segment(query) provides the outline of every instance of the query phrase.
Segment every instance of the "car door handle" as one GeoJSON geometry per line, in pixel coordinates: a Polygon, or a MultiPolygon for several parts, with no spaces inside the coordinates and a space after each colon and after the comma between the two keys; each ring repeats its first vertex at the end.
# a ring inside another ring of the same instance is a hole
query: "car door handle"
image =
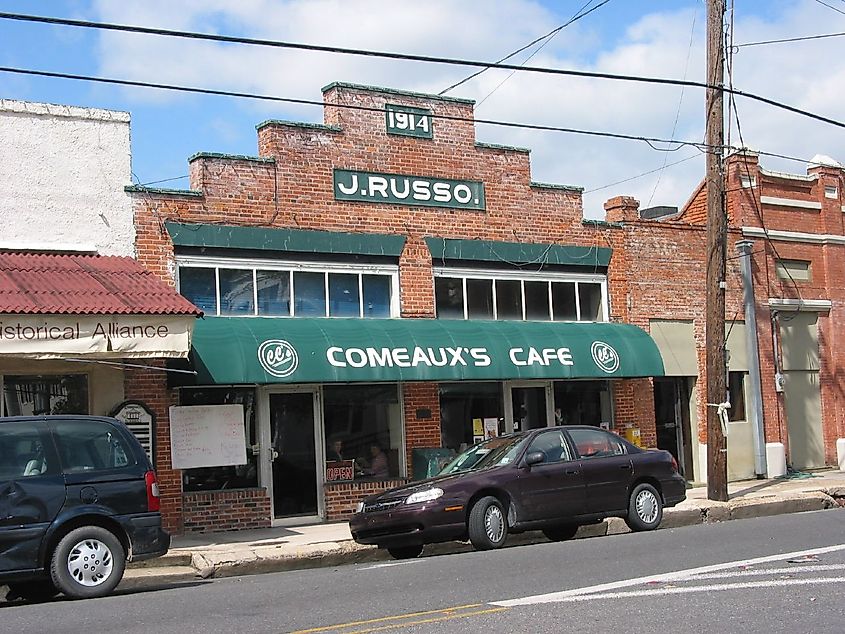
{"type": "Polygon", "coordinates": [[[565,471],[565,474],[570,475],[576,475],[580,472],[576,469],[569,469],[565,471]]]}
{"type": "Polygon", "coordinates": [[[620,469],[625,470],[629,470],[632,468],[630,464],[623,464],[619,466],[620,469]]]}

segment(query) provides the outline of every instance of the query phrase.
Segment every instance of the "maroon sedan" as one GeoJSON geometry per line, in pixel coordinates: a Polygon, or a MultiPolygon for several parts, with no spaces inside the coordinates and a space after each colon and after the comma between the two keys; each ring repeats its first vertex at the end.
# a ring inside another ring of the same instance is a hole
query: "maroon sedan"
{"type": "Polygon", "coordinates": [[[399,487],[365,499],[349,522],[354,541],[386,548],[395,558],[417,557],[426,543],[468,539],[478,551],[502,547],[508,534],[540,529],[550,540],[564,540],[573,537],[580,525],[598,522],[607,517],[622,517],[633,531],[657,529],[662,519],[663,509],[685,500],[685,482],[672,455],[665,451],[640,449],[612,432],[583,425],[539,429],[491,439],[472,447],[455,458],[437,477],[399,487]]]}

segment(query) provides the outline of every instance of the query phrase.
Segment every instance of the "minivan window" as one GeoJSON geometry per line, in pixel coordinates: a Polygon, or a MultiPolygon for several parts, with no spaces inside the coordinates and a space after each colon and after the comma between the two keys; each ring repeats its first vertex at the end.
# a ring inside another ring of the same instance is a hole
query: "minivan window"
{"type": "Polygon", "coordinates": [[[89,421],[70,420],[54,422],[55,433],[64,473],[74,473],[122,468],[135,463],[134,455],[114,426],[100,421],[89,421]]]}
{"type": "Polygon", "coordinates": [[[42,475],[55,471],[55,465],[50,464],[50,460],[46,454],[45,447],[49,439],[35,424],[29,423],[0,424],[0,481],[5,481],[42,475]]]}

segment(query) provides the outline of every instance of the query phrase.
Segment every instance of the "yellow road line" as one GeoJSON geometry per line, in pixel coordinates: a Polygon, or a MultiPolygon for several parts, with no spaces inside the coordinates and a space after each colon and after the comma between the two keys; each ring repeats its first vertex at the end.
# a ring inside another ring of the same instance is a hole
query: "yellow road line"
{"type": "Polygon", "coordinates": [[[439,622],[461,618],[499,612],[508,609],[503,607],[496,607],[487,609],[474,611],[434,618],[399,623],[362,630],[357,630],[351,631],[347,634],[364,634],[403,627],[408,627],[414,625],[439,622]]]}
{"type": "Polygon", "coordinates": [[[413,618],[427,615],[448,613],[460,610],[475,608],[479,607],[483,604],[470,604],[435,610],[424,611],[359,621],[295,631],[289,634],[310,634],[320,632],[332,631],[354,627],[362,625],[367,625],[382,622],[413,618]]]}

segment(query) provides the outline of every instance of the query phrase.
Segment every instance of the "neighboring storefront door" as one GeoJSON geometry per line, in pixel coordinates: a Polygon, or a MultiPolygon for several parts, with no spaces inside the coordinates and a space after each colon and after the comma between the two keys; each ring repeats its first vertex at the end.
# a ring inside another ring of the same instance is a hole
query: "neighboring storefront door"
{"type": "Polygon", "coordinates": [[[667,377],[654,379],[655,418],[658,448],[669,451],[677,460],[681,473],[689,480],[693,480],[693,472],[690,415],[690,399],[691,387],[694,377],[667,377]]]}
{"type": "Polygon", "coordinates": [[[283,390],[275,388],[269,388],[263,391],[261,402],[261,420],[262,454],[261,475],[262,486],[266,486],[270,496],[274,523],[283,523],[322,516],[323,499],[320,494],[323,482],[322,471],[318,466],[323,464],[321,429],[319,422],[319,391],[315,388],[283,390]]]}
{"type": "Polygon", "coordinates": [[[552,390],[552,382],[536,381],[529,382],[505,382],[505,432],[523,431],[551,426],[554,420],[552,390]]]}

